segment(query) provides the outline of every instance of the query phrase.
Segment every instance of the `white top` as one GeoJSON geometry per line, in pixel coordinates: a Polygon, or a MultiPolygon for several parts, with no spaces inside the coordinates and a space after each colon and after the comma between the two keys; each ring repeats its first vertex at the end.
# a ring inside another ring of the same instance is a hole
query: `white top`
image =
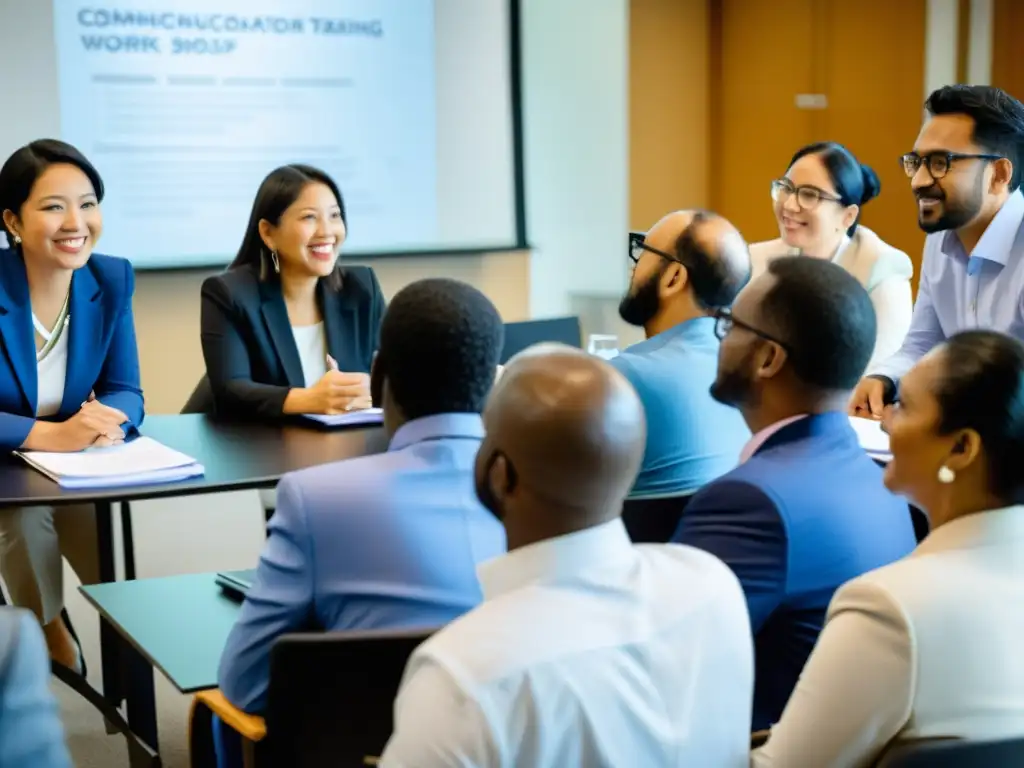
{"type": "Polygon", "coordinates": [[[976,741],[1024,736],[1024,665],[1020,661],[1021,640],[1024,635],[1024,506],[969,515],[937,527],[908,557],[850,581],[838,590],[829,607],[827,622],[778,724],[772,730],[768,743],[753,754],[753,765],[795,768],[871,766],[890,742],[944,736],[976,741]]]}
{"type": "Polygon", "coordinates": [[[395,707],[395,729],[380,765],[413,768],[469,767],[518,768],[715,766],[719,768],[748,765],[753,672],[752,639],[745,599],[737,579],[722,562],[700,550],[682,545],[632,545],[620,519],[587,530],[520,548],[478,567],[485,600],[480,606],[438,632],[415,651],[405,671],[395,707]]]}
{"type": "MultiPolygon", "coordinates": [[[[36,416],[41,418],[52,416],[58,413],[62,404],[64,394],[68,353],[68,343],[70,316],[65,316],[63,323],[64,327],[53,347],[46,353],[45,357],[41,357],[41,351],[37,349],[37,399],[36,416]]],[[[36,330],[44,340],[48,341],[51,335],[33,314],[33,324],[36,330]]]]}
{"type": "Polygon", "coordinates": [[[323,321],[314,325],[304,326],[291,326],[292,332],[300,359],[304,380],[304,386],[311,387],[322,378],[327,371],[327,348],[323,321]]]}

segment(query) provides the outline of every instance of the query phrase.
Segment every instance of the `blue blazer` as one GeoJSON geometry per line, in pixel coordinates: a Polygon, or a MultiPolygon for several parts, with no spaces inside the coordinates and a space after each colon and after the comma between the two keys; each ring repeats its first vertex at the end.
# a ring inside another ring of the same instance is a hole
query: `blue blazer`
{"type": "Polygon", "coordinates": [[[765,729],[778,720],[822,628],[829,602],[835,590],[846,581],[907,555],[917,545],[907,502],[889,493],[882,483],[882,471],[864,452],[845,414],[836,412],[802,418],[771,435],[749,460],[704,488],[688,503],[673,541],[705,549],[731,566],[745,589],[755,640],[755,678],[753,730],[765,729]]]}
{"type": "Polygon", "coordinates": [[[226,697],[244,711],[261,712],[265,706],[269,678],[270,656],[275,640],[284,633],[316,628],[332,630],[424,628],[442,626],[475,606],[483,599],[475,566],[506,551],[504,526],[477,501],[473,480],[474,462],[484,431],[480,415],[455,413],[428,416],[406,423],[394,434],[387,452],[311,468],[286,475],[277,486],[277,508],[269,523],[268,537],[251,587],[224,649],[219,668],[219,685],[226,697]]]}
{"type": "MultiPolygon", "coordinates": [[[[64,394],[60,411],[48,420],[63,421],[75,414],[92,392],[104,404],[118,409],[127,415],[126,434],[142,424],[144,408],[132,307],[134,280],[131,264],[124,259],[93,254],[85,266],[75,271],[71,283],[68,355],[64,394]]],[[[0,250],[0,434],[0,451],[15,450],[23,444],[34,424],[38,392],[36,350],[27,277],[22,255],[10,250],[0,250]]]]}
{"type": "MultiPolygon", "coordinates": [[[[201,288],[201,337],[203,352],[217,412],[224,415],[274,417],[282,416],[284,401],[290,389],[305,386],[301,364],[279,282],[260,281],[257,269],[241,266],[207,279],[201,288]]],[[[342,289],[334,291],[319,280],[317,295],[323,317],[328,350],[342,371],[368,373],[378,344],[380,324],[385,310],[385,302],[373,269],[358,266],[344,269],[342,289]]]]}

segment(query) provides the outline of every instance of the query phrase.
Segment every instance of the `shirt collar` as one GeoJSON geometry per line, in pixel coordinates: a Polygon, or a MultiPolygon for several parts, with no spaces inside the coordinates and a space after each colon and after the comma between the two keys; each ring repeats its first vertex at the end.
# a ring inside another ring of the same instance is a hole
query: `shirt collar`
{"type": "Polygon", "coordinates": [[[1005,266],[1012,250],[1024,217],[1024,195],[1019,188],[1010,195],[993,218],[972,252],[966,254],[955,230],[948,230],[943,237],[941,251],[948,256],[958,256],[969,259],[981,259],[1005,266]]]}
{"type": "Polygon", "coordinates": [[[694,342],[703,341],[714,337],[715,317],[696,317],[678,324],[649,338],[629,346],[629,352],[642,352],[653,346],[658,346],[676,338],[694,342]]]}
{"type": "Polygon", "coordinates": [[[631,563],[634,555],[632,544],[620,517],[578,532],[545,540],[514,550],[478,565],[477,572],[485,599],[490,600],[503,594],[535,584],[559,584],[578,579],[581,573],[593,568],[599,571],[602,578],[614,579],[619,570],[616,566],[631,563]]]}
{"type": "Polygon", "coordinates": [[[401,450],[418,442],[447,438],[468,438],[482,440],[484,436],[484,428],[481,415],[473,413],[445,413],[423,417],[407,422],[398,429],[390,442],[389,451],[401,450]]]}
{"type": "Polygon", "coordinates": [[[766,441],[773,435],[785,427],[801,419],[806,418],[807,414],[799,414],[776,422],[764,428],[752,436],[745,445],[741,452],[740,456],[739,463],[742,464],[749,460],[766,441]]]}
{"type": "Polygon", "coordinates": [[[1024,506],[1019,505],[976,513],[957,518],[935,528],[918,546],[914,552],[915,556],[949,550],[972,548],[1002,542],[1010,543],[1017,539],[1024,539],[1024,506]]]}

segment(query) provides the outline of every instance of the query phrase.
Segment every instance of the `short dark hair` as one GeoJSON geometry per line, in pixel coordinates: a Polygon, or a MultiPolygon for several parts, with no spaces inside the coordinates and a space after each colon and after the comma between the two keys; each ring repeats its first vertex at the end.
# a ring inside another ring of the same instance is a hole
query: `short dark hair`
{"type": "Polygon", "coordinates": [[[674,254],[680,263],[686,267],[694,298],[699,306],[706,310],[720,309],[731,305],[740,291],[750,279],[751,270],[748,247],[738,232],[733,242],[717,241],[711,249],[699,235],[699,225],[717,215],[703,210],[695,212],[689,224],[678,236],[674,245],[674,254]],[[744,251],[738,254],[735,250],[744,251]]]}
{"type": "MultiPolygon", "coordinates": [[[[320,183],[328,187],[337,199],[343,223],[348,227],[343,197],[338,186],[326,172],[312,166],[301,164],[290,164],[275,169],[264,178],[256,194],[244,236],[237,254],[229,268],[244,267],[257,268],[261,281],[279,280],[279,276],[268,265],[269,257],[259,231],[259,222],[264,219],[277,227],[283,214],[298,198],[310,183],[320,183]]],[[[340,262],[326,279],[328,286],[335,289],[340,288],[342,280],[342,268],[340,262]]]]}
{"type": "MultiPolygon", "coordinates": [[[[847,206],[854,205],[863,206],[881,192],[880,179],[872,168],[859,162],[850,150],[836,142],[818,142],[807,145],[796,152],[791,159],[787,171],[798,161],[807,155],[814,155],[820,158],[839,197],[842,205],[847,206]]],[[[847,236],[853,236],[859,223],[861,212],[847,231],[847,236]]]]}
{"type": "MultiPolygon", "coordinates": [[[[98,202],[102,202],[104,195],[104,187],[100,174],[85,156],[72,145],[53,139],[39,139],[21,147],[10,156],[0,169],[0,216],[8,209],[20,216],[21,208],[27,200],[35,183],[48,167],[59,164],[68,164],[76,167],[87,176],[93,187],[98,202]]],[[[12,233],[0,218],[0,230],[6,233],[10,247],[19,250],[12,233]]]]}
{"type": "Polygon", "coordinates": [[[1021,183],[1021,146],[1024,139],[1024,104],[1000,88],[984,85],[955,84],[941,87],[930,94],[925,103],[928,113],[934,116],[956,114],[968,115],[974,122],[972,140],[985,151],[1005,157],[1012,163],[1013,169],[1010,185],[1011,191],[1015,191],[1021,183]]]}
{"type": "Polygon", "coordinates": [[[949,338],[941,348],[944,358],[943,375],[938,378],[935,394],[941,412],[939,427],[940,433],[947,434],[960,429],[973,429],[980,435],[988,464],[991,492],[1009,505],[1024,502],[1024,475],[1020,472],[1024,461],[1024,347],[1016,340],[1000,333],[984,330],[973,330],[957,334],[949,338]]]}
{"type": "Polygon", "coordinates": [[[761,303],[760,316],[776,337],[786,344],[789,362],[800,380],[819,391],[851,390],[862,376],[873,352],[876,340],[876,316],[869,295],[860,282],[840,266],[824,260],[800,256],[779,257],[769,262],[768,271],[776,279],[774,284],[761,303]]]}
{"type": "Polygon", "coordinates": [[[482,292],[463,282],[441,278],[431,278],[412,283],[397,293],[389,304],[381,325],[379,350],[374,367],[374,401],[380,403],[380,387],[386,377],[390,392],[407,420],[443,413],[481,413],[493,384],[504,341],[504,324],[495,306],[482,292]]]}

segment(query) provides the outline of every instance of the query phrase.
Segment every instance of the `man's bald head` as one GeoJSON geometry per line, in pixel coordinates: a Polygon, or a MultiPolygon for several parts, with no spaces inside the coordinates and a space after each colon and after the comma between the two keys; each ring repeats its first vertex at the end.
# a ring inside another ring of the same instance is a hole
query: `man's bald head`
{"type": "Polygon", "coordinates": [[[476,476],[478,493],[483,503],[506,522],[518,525],[530,517],[540,527],[551,526],[536,539],[600,524],[618,514],[639,470],[645,446],[646,430],[643,406],[629,382],[606,362],[562,345],[538,345],[512,358],[491,394],[484,416],[487,434],[477,458],[476,476]]]}
{"type": "Polygon", "coordinates": [[[694,313],[705,314],[712,310],[730,306],[736,296],[749,280],[751,270],[748,246],[739,231],[726,219],[712,212],[696,210],[684,210],[671,213],[663,217],[644,235],[642,247],[634,250],[636,265],[629,290],[620,305],[620,314],[630,324],[646,326],[661,312],[683,303],[693,305],[694,313]]]}

